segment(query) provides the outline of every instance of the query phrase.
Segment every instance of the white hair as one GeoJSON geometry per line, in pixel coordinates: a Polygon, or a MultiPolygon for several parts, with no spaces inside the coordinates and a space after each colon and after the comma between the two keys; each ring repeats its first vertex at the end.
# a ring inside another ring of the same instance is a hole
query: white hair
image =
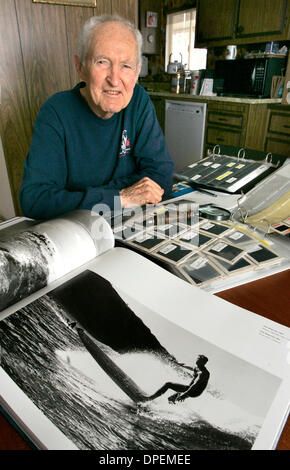
{"type": "Polygon", "coordinates": [[[80,33],[78,47],[78,55],[81,62],[84,66],[90,45],[90,40],[97,30],[101,25],[107,22],[119,22],[126,26],[134,35],[136,40],[137,48],[137,65],[141,64],[142,46],[143,41],[140,31],[128,20],[116,14],[112,15],[107,15],[106,14],[99,16],[94,16],[88,19],[84,24],[80,33]]]}

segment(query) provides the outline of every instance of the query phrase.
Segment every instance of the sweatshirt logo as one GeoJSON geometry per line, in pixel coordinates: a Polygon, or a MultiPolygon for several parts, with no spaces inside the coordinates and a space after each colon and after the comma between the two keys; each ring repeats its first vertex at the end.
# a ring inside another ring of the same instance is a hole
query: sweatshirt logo
{"type": "Polygon", "coordinates": [[[122,135],[121,142],[121,146],[119,156],[122,157],[126,156],[130,151],[130,141],[127,136],[127,130],[123,130],[122,135]]]}

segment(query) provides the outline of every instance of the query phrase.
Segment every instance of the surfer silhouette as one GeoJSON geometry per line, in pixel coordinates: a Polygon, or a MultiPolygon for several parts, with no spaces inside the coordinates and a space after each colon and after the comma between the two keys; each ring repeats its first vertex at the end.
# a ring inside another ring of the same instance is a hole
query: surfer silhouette
{"type": "Polygon", "coordinates": [[[192,368],[187,366],[183,366],[193,371],[193,377],[189,385],[182,384],[170,382],[165,383],[162,387],[149,397],[149,400],[153,400],[160,396],[170,389],[176,392],[168,398],[169,403],[175,404],[177,402],[181,402],[187,398],[192,397],[196,397],[202,394],[207,386],[210,374],[205,365],[209,359],[203,355],[199,355],[196,360],[195,367],[192,368]]]}

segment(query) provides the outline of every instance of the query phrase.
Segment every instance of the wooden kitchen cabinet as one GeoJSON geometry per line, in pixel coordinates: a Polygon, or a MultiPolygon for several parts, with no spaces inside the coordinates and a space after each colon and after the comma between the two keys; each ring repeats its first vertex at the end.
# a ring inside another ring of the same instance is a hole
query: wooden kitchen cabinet
{"type": "Polygon", "coordinates": [[[230,41],[234,44],[243,44],[257,42],[264,42],[276,40],[290,40],[290,34],[289,20],[290,10],[290,0],[198,0],[198,3],[196,47],[227,45],[230,41]]]}
{"type": "Polygon", "coordinates": [[[196,42],[203,42],[227,39],[227,40],[233,38],[236,18],[236,8],[237,0],[203,0],[198,2],[197,19],[197,35],[196,42]]]}
{"type": "Polygon", "coordinates": [[[246,105],[232,104],[213,102],[215,103],[209,102],[207,106],[207,115],[205,135],[205,156],[208,149],[212,149],[216,144],[227,145],[237,147],[242,146],[245,139],[244,135],[245,133],[245,123],[247,118],[246,105]]]}
{"type": "Polygon", "coordinates": [[[265,36],[276,34],[282,34],[285,26],[287,5],[287,0],[240,0],[239,5],[236,32],[236,36],[240,38],[244,37],[265,36]]]}
{"type": "Polygon", "coordinates": [[[207,107],[207,114],[205,134],[204,156],[206,156],[208,150],[212,150],[216,144],[262,151],[264,150],[264,143],[267,118],[267,104],[255,104],[229,103],[214,101],[209,101],[207,107]]]}
{"type": "Polygon", "coordinates": [[[290,105],[279,105],[281,106],[273,105],[268,105],[267,128],[267,132],[265,142],[265,151],[270,152],[274,154],[283,155],[290,158],[290,105]]]}

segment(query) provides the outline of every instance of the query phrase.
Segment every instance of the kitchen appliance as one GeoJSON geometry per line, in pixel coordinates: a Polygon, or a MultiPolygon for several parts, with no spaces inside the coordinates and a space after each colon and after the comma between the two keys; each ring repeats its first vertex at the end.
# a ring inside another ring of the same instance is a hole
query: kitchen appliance
{"type": "Polygon", "coordinates": [[[243,96],[249,96],[267,98],[271,96],[272,77],[278,75],[282,75],[282,72],[286,65],[286,58],[278,58],[274,57],[270,58],[263,57],[261,58],[254,58],[231,60],[220,60],[216,61],[215,70],[215,79],[224,79],[223,90],[220,94],[234,96],[234,95],[243,96]]]}
{"type": "Polygon", "coordinates": [[[182,62],[182,55],[180,52],[181,62],[178,62],[178,60],[173,61],[175,62],[171,62],[172,52],[169,57],[169,62],[167,68],[167,73],[170,74],[175,74],[183,71],[184,69],[182,62]]]}
{"type": "Polygon", "coordinates": [[[203,154],[204,142],[204,137],[206,114],[206,103],[201,103],[170,100],[166,100],[165,105],[165,139],[170,153],[175,164],[175,172],[192,163],[201,159],[203,154]]]}

